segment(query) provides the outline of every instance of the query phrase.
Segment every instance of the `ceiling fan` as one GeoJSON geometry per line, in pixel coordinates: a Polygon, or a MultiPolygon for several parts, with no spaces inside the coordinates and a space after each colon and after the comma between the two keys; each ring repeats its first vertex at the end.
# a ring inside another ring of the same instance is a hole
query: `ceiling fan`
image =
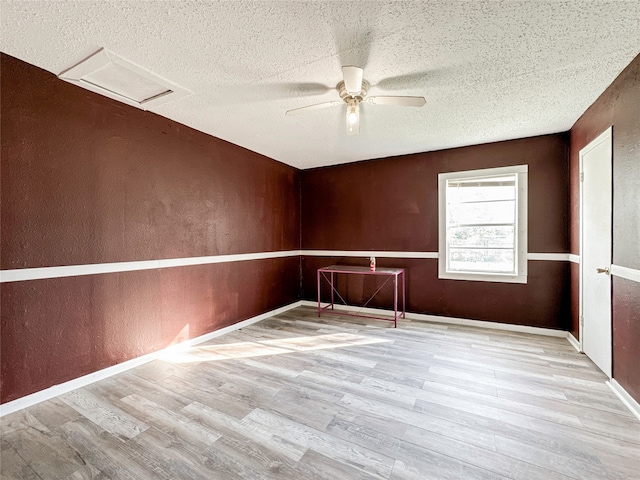
{"type": "Polygon", "coordinates": [[[342,66],[343,80],[336,87],[341,99],[340,101],[332,101],[298,108],[287,111],[286,115],[295,115],[302,112],[340,105],[347,103],[346,118],[346,125],[347,135],[355,135],[359,133],[360,113],[360,104],[364,102],[371,105],[393,105],[398,106],[421,107],[426,103],[425,97],[413,96],[382,96],[366,97],[370,84],[363,77],[363,69],[355,66],[342,66]]]}

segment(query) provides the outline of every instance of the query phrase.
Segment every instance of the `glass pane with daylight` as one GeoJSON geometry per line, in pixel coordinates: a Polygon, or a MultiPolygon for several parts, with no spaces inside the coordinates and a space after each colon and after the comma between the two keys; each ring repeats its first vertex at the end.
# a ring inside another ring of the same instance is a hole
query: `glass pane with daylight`
{"type": "Polygon", "coordinates": [[[450,228],[448,231],[449,236],[448,241],[450,247],[475,247],[494,248],[498,247],[503,248],[513,248],[515,239],[515,230],[514,226],[496,226],[487,225],[483,226],[470,226],[450,228]]]}
{"type": "Polygon", "coordinates": [[[513,200],[516,196],[516,180],[515,174],[507,177],[498,177],[487,179],[457,180],[451,180],[447,181],[448,195],[455,195],[456,202],[471,202],[501,200],[513,200]]]}
{"type": "Polygon", "coordinates": [[[448,271],[475,272],[510,273],[515,273],[515,254],[513,249],[475,249],[455,248],[453,247],[449,249],[449,260],[448,271]]]}
{"type": "Polygon", "coordinates": [[[449,222],[449,226],[460,225],[514,224],[516,214],[515,205],[515,200],[502,200],[500,201],[491,201],[475,203],[463,203],[456,205],[451,205],[449,222]]]}

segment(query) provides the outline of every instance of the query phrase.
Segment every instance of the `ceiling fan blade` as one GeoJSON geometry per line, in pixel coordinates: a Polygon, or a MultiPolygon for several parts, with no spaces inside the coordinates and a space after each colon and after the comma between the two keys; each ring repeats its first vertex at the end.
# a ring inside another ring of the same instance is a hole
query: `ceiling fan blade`
{"type": "Polygon", "coordinates": [[[308,111],[320,109],[344,104],[344,101],[333,101],[331,102],[327,102],[298,108],[287,111],[286,114],[290,116],[294,115],[308,111]]]}
{"type": "Polygon", "coordinates": [[[426,101],[424,97],[412,96],[376,96],[372,97],[368,97],[366,100],[367,103],[373,105],[395,105],[400,106],[421,107],[425,105],[426,101]]]}
{"type": "Polygon", "coordinates": [[[350,136],[358,134],[359,132],[360,115],[359,104],[355,101],[349,105],[346,111],[346,127],[347,135],[350,136]]]}
{"type": "Polygon", "coordinates": [[[343,77],[344,81],[345,89],[348,93],[352,95],[356,95],[360,94],[362,89],[363,75],[363,69],[359,67],[351,66],[342,66],[343,73],[343,77]]]}

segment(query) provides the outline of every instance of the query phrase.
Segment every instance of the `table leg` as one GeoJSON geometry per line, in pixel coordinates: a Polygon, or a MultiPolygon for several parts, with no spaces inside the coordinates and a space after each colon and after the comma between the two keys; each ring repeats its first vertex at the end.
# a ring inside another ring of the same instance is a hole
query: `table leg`
{"type": "Polygon", "coordinates": [[[402,271],[402,303],[403,305],[402,318],[406,318],[406,297],[405,276],[405,271],[402,271]]]}
{"type": "Polygon", "coordinates": [[[398,301],[398,274],[394,275],[394,328],[397,328],[397,321],[398,313],[397,315],[398,301]]]}
{"type": "Polygon", "coordinates": [[[334,274],[335,273],[331,272],[331,309],[334,310],[334,290],[335,292],[334,285],[334,274]]]}
{"type": "Polygon", "coordinates": [[[319,269],[317,272],[317,290],[318,310],[318,317],[322,316],[321,315],[321,299],[320,295],[321,287],[321,275],[319,269]]]}

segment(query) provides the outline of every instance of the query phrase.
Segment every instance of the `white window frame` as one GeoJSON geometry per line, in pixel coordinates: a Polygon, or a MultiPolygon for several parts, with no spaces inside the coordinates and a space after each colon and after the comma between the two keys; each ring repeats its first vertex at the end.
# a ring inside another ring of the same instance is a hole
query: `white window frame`
{"type": "Polygon", "coordinates": [[[527,229],[528,165],[523,165],[454,172],[442,173],[438,175],[439,213],[439,238],[438,267],[440,279],[446,279],[517,283],[527,283],[527,229]],[[446,211],[447,205],[446,192],[447,180],[467,180],[475,178],[481,179],[486,177],[501,176],[510,174],[517,174],[516,212],[516,237],[515,241],[516,265],[516,274],[509,273],[505,274],[490,272],[474,272],[447,271],[448,246],[447,241],[447,218],[446,211]]]}

